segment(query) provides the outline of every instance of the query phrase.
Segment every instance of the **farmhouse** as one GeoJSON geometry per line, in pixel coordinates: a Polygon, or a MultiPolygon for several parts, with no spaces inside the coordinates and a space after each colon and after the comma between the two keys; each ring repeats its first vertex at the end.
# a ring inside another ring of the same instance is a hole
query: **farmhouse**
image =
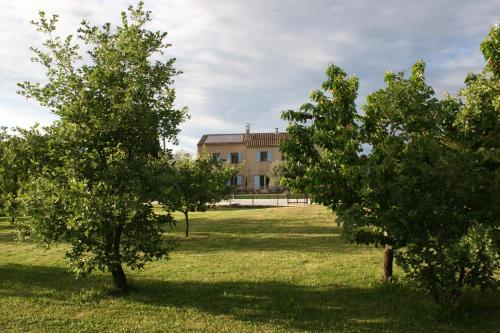
{"type": "Polygon", "coordinates": [[[243,188],[251,189],[264,192],[272,190],[269,185],[269,179],[268,175],[270,171],[272,161],[282,161],[282,155],[279,149],[279,143],[288,137],[288,133],[280,132],[276,128],[275,132],[259,133],[250,133],[250,126],[246,126],[246,133],[238,134],[204,134],[198,143],[198,153],[205,149],[219,159],[228,161],[235,164],[244,163],[238,176],[231,180],[231,184],[243,188]]]}

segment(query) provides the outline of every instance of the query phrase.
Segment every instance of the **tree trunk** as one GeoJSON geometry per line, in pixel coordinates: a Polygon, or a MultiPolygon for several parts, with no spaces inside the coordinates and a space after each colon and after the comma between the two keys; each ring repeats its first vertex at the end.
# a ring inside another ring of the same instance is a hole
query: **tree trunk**
{"type": "Polygon", "coordinates": [[[393,272],[393,260],[394,254],[393,250],[391,246],[386,245],[385,248],[384,252],[383,273],[382,279],[385,283],[392,280],[393,272]]]}
{"type": "Polygon", "coordinates": [[[186,222],[185,235],[187,237],[189,237],[189,223],[188,212],[184,212],[186,222]]]}
{"type": "Polygon", "coordinates": [[[113,277],[114,284],[118,288],[123,292],[127,292],[128,288],[127,279],[122,266],[121,261],[120,245],[121,241],[121,236],[123,228],[120,224],[114,231],[113,243],[112,248],[113,263],[111,263],[108,267],[113,277]]]}
{"type": "Polygon", "coordinates": [[[128,292],[128,286],[127,279],[121,264],[119,264],[121,263],[110,266],[109,269],[112,274],[114,283],[117,288],[118,288],[123,292],[128,292]]]}

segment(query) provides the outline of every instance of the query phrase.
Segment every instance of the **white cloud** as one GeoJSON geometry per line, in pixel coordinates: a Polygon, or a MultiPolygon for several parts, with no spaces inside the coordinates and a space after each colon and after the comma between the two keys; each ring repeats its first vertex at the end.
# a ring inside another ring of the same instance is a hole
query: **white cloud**
{"type": "MultiPolygon", "coordinates": [[[[414,61],[421,58],[428,62],[428,79],[435,87],[438,94],[446,90],[454,91],[462,86],[465,74],[470,71],[478,71],[482,66],[479,44],[491,25],[497,22],[500,3],[494,0],[474,1],[437,0],[400,2],[396,0],[335,2],[324,0],[313,1],[269,0],[248,1],[240,0],[205,1],[201,0],[178,0],[160,1],[146,0],[146,7],[153,12],[151,28],[169,32],[168,40],[173,44],[169,54],[178,58],[177,65],[185,73],[176,79],[177,105],[189,107],[192,118],[182,126],[180,147],[193,152],[201,134],[212,132],[241,132],[248,121],[254,130],[272,130],[276,127],[283,129],[286,125],[280,119],[280,110],[303,104],[311,90],[321,84],[327,64],[335,62],[349,73],[355,72],[361,79],[359,103],[369,91],[379,88],[383,84],[382,77],[385,69],[408,70],[414,61]]],[[[43,73],[39,67],[29,62],[29,46],[40,45],[40,37],[28,22],[36,17],[39,9],[60,15],[60,30],[62,34],[74,33],[82,17],[100,25],[110,20],[115,25],[120,19],[119,13],[134,1],[54,1],[0,0],[1,9],[0,16],[0,124],[25,126],[36,122],[49,123],[54,117],[16,94],[16,82],[27,80],[43,80],[43,73]]]]}

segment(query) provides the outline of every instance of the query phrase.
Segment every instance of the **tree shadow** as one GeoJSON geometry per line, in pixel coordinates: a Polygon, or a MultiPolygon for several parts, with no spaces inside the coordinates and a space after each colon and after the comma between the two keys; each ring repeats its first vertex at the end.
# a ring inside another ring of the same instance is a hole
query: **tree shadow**
{"type": "Polygon", "coordinates": [[[14,230],[14,226],[10,224],[10,221],[7,225],[7,223],[1,223],[0,226],[0,231],[10,231],[14,230]]]}
{"type": "Polygon", "coordinates": [[[190,237],[178,236],[170,237],[178,243],[174,252],[198,252],[203,253],[221,251],[279,251],[295,251],[299,250],[305,253],[327,253],[350,254],[361,251],[371,251],[372,247],[354,245],[345,242],[335,235],[317,235],[306,237],[299,235],[285,235],[270,236],[265,234],[261,237],[232,236],[223,234],[197,232],[193,232],[190,237]]]}
{"type": "MultiPolygon", "coordinates": [[[[482,299],[476,300],[468,319],[456,322],[436,320],[435,313],[438,308],[429,298],[418,291],[399,285],[380,285],[364,288],[356,288],[340,285],[318,286],[306,286],[277,281],[252,282],[248,281],[219,281],[215,282],[193,281],[168,281],[137,278],[131,280],[131,290],[128,294],[116,295],[132,304],[136,303],[141,307],[145,305],[153,306],[161,311],[161,307],[175,307],[182,311],[186,309],[195,309],[205,313],[228,316],[241,321],[273,325],[286,330],[374,332],[422,332],[424,327],[426,332],[437,332],[482,331],[495,330],[498,320],[487,321],[495,318],[499,311],[498,292],[491,293],[482,299]]],[[[10,264],[0,266],[0,296],[37,297],[49,297],[59,300],[65,300],[80,293],[83,288],[102,286],[111,280],[103,276],[94,276],[76,281],[70,272],[60,267],[51,267],[10,264]],[[40,296],[40,289],[49,291],[40,296]]]]}
{"type": "Polygon", "coordinates": [[[8,232],[10,233],[0,233],[0,243],[12,243],[17,242],[17,241],[16,237],[14,233],[8,232]]]}
{"type": "Polygon", "coordinates": [[[46,297],[46,294],[50,294],[52,298],[59,300],[63,300],[67,298],[67,293],[76,293],[84,288],[109,285],[109,280],[103,276],[93,276],[76,279],[74,274],[62,267],[13,264],[0,265],[0,296],[7,296],[46,297]],[[44,289],[45,293],[39,291],[44,289]]]}

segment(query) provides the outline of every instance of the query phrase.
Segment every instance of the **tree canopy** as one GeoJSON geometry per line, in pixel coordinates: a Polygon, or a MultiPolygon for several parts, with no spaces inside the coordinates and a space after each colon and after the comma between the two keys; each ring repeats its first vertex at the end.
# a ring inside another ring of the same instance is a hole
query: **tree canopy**
{"type": "Polygon", "coordinates": [[[150,260],[166,257],[172,246],[162,238],[163,226],[171,221],[170,215],[156,215],[151,202],[156,200],[165,185],[161,180],[171,156],[160,149],[159,137],[175,142],[180,123],[186,118],[186,109],[174,109],[175,91],[172,86],[173,78],[180,73],[174,66],[175,59],[164,56],[170,44],[164,42],[168,33],[148,30],[146,26],[151,19],[142,2],[121,14],[121,25],[113,28],[109,22],[98,28],[83,20],[76,39],[88,50],[84,54],[72,35],[63,38],[56,35],[57,15],[48,18],[41,11],[39,21],[33,23],[37,30],[47,37],[42,48],[31,48],[36,55],[33,59],[46,69],[46,82],[24,82],[19,84],[21,95],[34,99],[59,117],[54,123],[46,128],[47,146],[43,166],[23,187],[23,203],[32,219],[25,224],[18,224],[23,236],[37,238],[46,246],[59,241],[69,242],[70,246],[66,254],[74,271],[79,274],[87,274],[96,269],[110,271],[118,289],[127,290],[127,281],[122,265],[135,269],[141,268],[150,260]]]}
{"type": "Polygon", "coordinates": [[[160,202],[166,206],[168,210],[182,212],[185,217],[186,226],[185,233],[187,238],[189,235],[189,212],[198,211],[204,211],[209,210],[210,206],[220,201],[228,195],[234,189],[227,183],[231,178],[236,177],[239,170],[236,166],[219,160],[206,151],[202,151],[194,160],[189,153],[178,153],[172,166],[172,171],[169,186],[166,187],[165,195],[160,202]]]}
{"type": "MultiPolygon", "coordinates": [[[[467,87],[459,93],[462,98],[436,98],[433,89],[425,83],[425,64],[421,61],[416,62],[408,79],[403,73],[387,72],[385,76],[386,87],[369,95],[361,113],[357,112],[355,104],[359,80],[355,77],[349,77],[338,67],[332,64],[327,70],[327,79],[320,90],[311,92],[311,102],[303,105],[298,111],[292,110],[283,113],[283,118],[291,122],[288,130],[292,138],[281,146],[287,157],[287,163],[305,165],[305,176],[287,180],[288,185],[307,190],[316,202],[326,205],[334,210],[347,240],[368,244],[381,244],[386,246],[386,259],[391,263],[393,251],[409,277],[431,292],[438,302],[453,303],[464,285],[490,287],[496,284],[494,273],[499,264],[498,245],[494,241],[498,228],[500,181],[499,162],[500,126],[498,60],[499,28],[494,26],[481,47],[488,64],[482,74],[470,74],[466,80],[467,87]]],[[[392,269],[386,266],[385,278],[392,277],[392,269]]]]}

